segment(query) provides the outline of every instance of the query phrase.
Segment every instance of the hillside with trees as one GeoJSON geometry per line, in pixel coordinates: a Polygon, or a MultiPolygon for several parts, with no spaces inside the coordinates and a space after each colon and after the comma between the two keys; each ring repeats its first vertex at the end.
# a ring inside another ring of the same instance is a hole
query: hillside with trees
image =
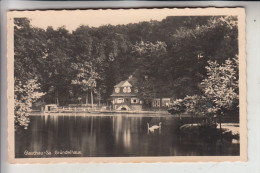
{"type": "MultiPolygon", "coordinates": [[[[151,106],[152,97],[169,97],[175,99],[183,99],[188,96],[202,96],[211,100],[211,108],[215,107],[229,109],[237,109],[238,103],[238,71],[237,67],[238,57],[238,37],[237,18],[232,16],[195,16],[191,17],[175,16],[170,16],[161,21],[154,21],[115,26],[107,25],[97,27],[81,26],[70,33],[64,26],[57,29],[48,26],[46,30],[32,26],[28,18],[15,18],[14,39],[15,84],[16,88],[15,92],[16,102],[22,97],[32,102],[38,99],[36,106],[58,102],[62,105],[88,102],[90,97],[94,97],[94,102],[101,101],[101,103],[107,104],[114,85],[132,75],[135,82],[139,89],[139,95],[147,107],[151,106]],[[227,90],[232,93],[229,97],[225,94],[227,90]]],[[[22,119],[28,115],[18,115],[23,106],[29,109],[31,103],[26,105],[17,105],[16,110],[16,124],[26,124],[28,119],[22,119]]]]}

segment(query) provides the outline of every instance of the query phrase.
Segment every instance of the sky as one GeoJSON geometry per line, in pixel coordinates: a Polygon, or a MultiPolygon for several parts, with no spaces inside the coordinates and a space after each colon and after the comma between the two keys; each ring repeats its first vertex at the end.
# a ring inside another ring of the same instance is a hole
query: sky
{"type": "Polygon", "coordinates": [[[235,13],[230,9],[226,10],[215,8],[198,9],[194,8],[174,9],[165,8],[163,9],[109,9],[85,10],[61,10],[29,11],[14,11],[8,12],[10,17],[26,17],[30,19],[32,26],[43,28],[45,29],[49,26],[51,26],[55,29],[64,25],[67,30],[72,31],[79,27],[81,25],[87,25],[91,27],[98,27],[102,25],[109,25],[107,24],[115,25],[122,24],[137,23],[142,21],[146,21],[155,20],[160,21],[164,19],[168,16],[200,16],[207,15],[205,16],[214,15],[229,15],[235,13]]]}
{"type": "Polygon", "coordinates": [[[36,13],[31,11],[25,13],[21,13],[20,17],[27,17],[31,19],[31,25],[34,26],[46,29],[48,26],[52,26],[55,30],[59,27],[63,26],[70,31],[74,30],[81,25],[87,25],[93,27],[98,27],[102,25],[106,25],[109,24],[113,25],[133,23],[137,23],[142,21],[146,21],[155,20],[160,21],[168,16],[172,10],[162,10],[158,9],[154,10],[145,10],[147,9],[136,10],[130,9],[132,10],[87,10],[65,11],[40,11],[36,13]]]}

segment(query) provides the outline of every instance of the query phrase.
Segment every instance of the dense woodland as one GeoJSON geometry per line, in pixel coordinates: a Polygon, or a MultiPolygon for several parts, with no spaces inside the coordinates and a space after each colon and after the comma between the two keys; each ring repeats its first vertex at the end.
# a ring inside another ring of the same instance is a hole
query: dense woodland
{"type": "MultiPolygon", "coordinates": [[[[93,93],[95,103],[99,100],[103,103],[109,103],[109,98],[114,85],[132,75],[135,83],[139,89],[139,95],[147,107],[151,104],[151,99],[155,97],[167,97],[175,99],[185,98],[187,96],[202,95],[215,85],[208,76],[214,74],[214,69],[232,68],[232,81],[238,81],[237,68],[234,63],[238,58],[238,37],[237,18],[232,16],[190,16],[170,16],[161,21],[154,21],[115,26],[107,25],[97,27],[81,26],[70,33],[64,26],[57,29],[49,27],[45,30],[40,28],[32,27],[28,18],[16,18],[14,31],[15,73],[16,99],[21,100],[26,100],[25,96],[20,94],[28,85],[36,87],[31,93],[32,102],[38,99],[38,104],[56,103],[58,97],[60,106],[75,103],[85,103],[87,98],[93,93]]],[[[232,91],[238,94],[238,88],[234,87],[232,91]]]]}

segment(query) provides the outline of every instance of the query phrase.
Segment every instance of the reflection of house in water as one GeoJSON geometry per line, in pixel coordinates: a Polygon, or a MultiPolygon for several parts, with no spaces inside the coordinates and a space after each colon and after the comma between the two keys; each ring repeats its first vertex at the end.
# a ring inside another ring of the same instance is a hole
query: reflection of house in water
{"type": "Polygon", "coordinates": [[[142,103],[138,97],[137,98],[138,89],[131,84],[130,80],[124,80],[126,81],[121,81],[121,82],[114,86],[114,89],[112,94],[111,97],[113,109],[118,110],[142,110],[142,103]]]}

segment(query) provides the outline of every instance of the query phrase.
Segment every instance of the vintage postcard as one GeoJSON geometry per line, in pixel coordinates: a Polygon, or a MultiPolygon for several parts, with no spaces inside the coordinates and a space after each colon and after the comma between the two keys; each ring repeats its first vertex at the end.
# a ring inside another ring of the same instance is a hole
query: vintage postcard
{"type": "Polygon", "coordinates": [[[149,162],[204,162],[247,161],[246,81],[245,22],[245,8],[165,8],[163,9],[104,9],[24,11],[9,11],[7,15],[8,49],[8,123],[9,163],[51,163],[128,162],[132,163],[149,162]]]}

